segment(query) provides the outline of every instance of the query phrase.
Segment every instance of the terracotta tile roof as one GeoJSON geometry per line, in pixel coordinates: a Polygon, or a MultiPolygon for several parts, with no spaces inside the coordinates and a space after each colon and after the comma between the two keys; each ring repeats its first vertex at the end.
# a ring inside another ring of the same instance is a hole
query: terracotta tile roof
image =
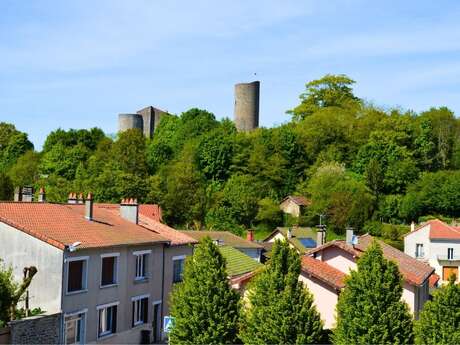
{"type": "Polygon", "coordinates": [[[430,288],[434,288],[436,287],[439,280],[440,280],[440,276],[434,273],[430,276],[429,281],[429,286],[430,288]]]}
{"type": "MultiPolygon", "coordinates": [[[[140,225],[156,233],[170,241],[170,245],[173,246],[198,243],[195,239],[180,232],[167,225],[160,222],[161,218],[161,209],[158,205],[150,204],[139,205],[139,225],[140,225]]],[[[99,207],[105,208],[111,211],[114,215],[118,216],[119,212],[119,204],[95,204],[99,207]]]]}
{"type": "Polygon", "coordinates": [[[434,219],[426,222],[422,224],[418,227],[412,232],[406,234],[405,236],[408,236],[413,233],[428,226],[429,226],[429,239],[460,239],[460,227],[452,226],[445,223],[438,219],[434,219]]]}
{"type": "Polygon", "coordinates": [[[281,201],[283,202],[288,199],[289,199],[296,204],[300,206],[307,206],[311,205],[311,200],[310,200],[303,196],[292,196],[290,195],[286,197],[281,201]]]}
{"type": "MultiPolygon", "coordinates": [[[[412,285],[420,285],[424,283],[426,279],[428,279],[434,271],[434,268],[418,260],[379,240],[377,240],[381,247],[385,258],[395,261],[398,265],[400,272],[405,280],[412,285]]],[[[309,251],[308,254],[313,254],[331,246],[335,246],[340,248],[357,257],[361,256],[362,254],[372,242],[374,238],[370,235],[367,234],[359,237],[358,244],[354,246],[348,244],[344,241],[336,240],[329,242],[324,245],[309,251]]]]}
{"type": "Polygon", "coordinates": [[[344,281],[346,276],[343,272],[320,260],[314,258],[308,255],[301,256],[301,266],[303,272],[316,278],[326,283],[331,286],[337,290],[339,290],[345,287],[344,281]]]}
{"type": "Polygon", "coordinates": [[[205,237],[208,236],[215,241],[219,240],[221,243],[221,245],[226,245],[231,246],[235,248],[247,248],[262,249],[263,247],[259,244],[255,242],[249,241],[234,234],[230,232],[226,231],[202,231],[182,230],[181,233],[188,236],[193,238],[199,241],[200,240],[205,237]]]}
{"type": "Polygon", "coordinates": [[[143,227],[125,220],[108,209],[94,204],[93,221],[84,218],[84,204],[64,204],[16,202],[1,202],[0,207],[0,221],[31,235],[56,247],[62,249],[67,245],[77,242],[81,242],[79,248],[91,248],[124,245],[136,245],[169,242],[168,239],[143,227]]]}

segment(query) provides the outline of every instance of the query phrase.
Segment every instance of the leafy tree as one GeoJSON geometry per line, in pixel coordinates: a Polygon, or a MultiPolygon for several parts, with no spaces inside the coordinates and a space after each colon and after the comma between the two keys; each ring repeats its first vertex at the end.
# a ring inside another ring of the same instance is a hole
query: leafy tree
{"type": "Polygon", "coordinates": [[[0,200],[11,200],[13,196],[14,188],[14,187],[9,176],[5,174],[6,173],[0,171],[0,200]]]}
{"type": "Polygon", "coordinates": [[[39,178],[39,170],[40,156],[37,152],[33,151],[27,151],[24,155],[20,156],[16,163],[10,168],[8,175],[10,176],[14,186],[21,186],[34,185],[39,178]]]}
{"type": "Polygon", "coordinates": [[[434,292],[433,300],[426,302],[418,320],[415,323],[415,336],[416,344],[456,344],[460,343],[460,284],[455,284],[455,275],[449,278],[449,283],[434,292]]]}
{"type": "Polygon", "coordinates": [[[357,262],[357,271],[351,271],[345,282],[346,286],[339,296],[337,307],[337,324],[332,338],[335,344],[413,344],[412,317],[406,303],[401,301],[402,293],[402,278],[398,270],[397,264],[384,258],[379,244],[375,240],[357,262]]]}
{"type": "Polygon", "coordinates": [[[171,297],[171,315],[176,318],[169,339],[171,344],[233,344],[238,342],[237,334],[240,311],[239,296],[230,286],[227,276],[225,260],[220,253],[218,248],[209,237],[205,237],[194,250],[193,256],[186,260],[183,281],[174,287],[171,297]]]}
{"type": "Polygon", "coordinates": [[[47,137],[43,146],[43,152],[50,151],[55,145],[60,144],[67,148],[79,145],[79,144],[91,151],[94,151],[101,140],[105,139],[105,134],[101,129],[97,128],[93,128],[89,130],[83,129],[76,130],[72,129],[66,131],[62,129],[58,129],[50,133],[47,137]]]}
{"type": "Polygon", "coordinates": [[[7,268],[0,259],[0,327],[4,326],[10,319],[11,306],[12,306],[15,293],[18,285],[14,282],[12,268],[7,268]]]}
{"type": "Polygon", "coordinates": [[[137,129],[130,129],[119,134],[118,140],[114,142],[112,149],[112,158],[119,168],[121,170],[126,173],[134,174],[140,176],[146,176],[148,172],[148,169],[146,157],[146,141],[141,131],[137,129]]]}
{"type": "Polygon", "coordinates": [[[292,115],[296,119],[301,119],[312,114],[320,108],[333,107],[338,107],[340,108],[358,106],[361,101],[353,94],[352,85],[356,82],[345,75],[332,75],[328,74],[318,80],[314,80],[306,84],[306,91],[300,95],[301,104],[287,112],[292,115]]]}
{"type": "Polygon", "coordinates": [[[279,202],[268,198],[264,198],[259,200],[258,204],[259,208],[256,216],[256,220],[262,224],[266,228],[270,230],[282,224],[282,213],[279,206],[279,202]]]}
{"type": "Polygon", "coordinates": [[[264,269],[250,286],[248,296],[248,301],[242,326],[241,337],[245,344],[304,344],[321,343],[323,334],[323,325],[319,314],[313,304],[313,297],[298,279],[300,272],[300,258],[296,251],[290,248],[286,241],[276,241],[273,247],[271,259],[264,269]]]}
{"type": "Polygon", "coordinates": [[[17,160],[20,156],[29,150],[33,150],[33,145],[28,139],[28,134],[17,131],[15,127],[11,125],[4,123],[0,123],[0,136],[5,136],[0,139],[0,169],[4,171],[10,168],[17,160]]]}

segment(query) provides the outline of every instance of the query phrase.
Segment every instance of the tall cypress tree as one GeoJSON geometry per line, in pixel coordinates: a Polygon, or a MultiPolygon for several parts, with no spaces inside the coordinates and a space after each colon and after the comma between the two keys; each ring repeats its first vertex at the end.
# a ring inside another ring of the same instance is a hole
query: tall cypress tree
{"type": "Polygon", "coordinates": [[[455,276],[451,275],[448,285],[444,286],[435,292],[432,301],[428,301],[424,306],[419,319],[415,324],[416,344],[460,344],[460,284],[455,284],[455,276]]]}
{"type": "Polygon", "coordinates": [[[333,340],[335,344],[413,344],[412,317],[406,303],[401,301],[402,291],[402,278],[398,269],[397,264],[384,258],[380,245],[374,241],[357,263],[357,271],[352,271],[345,281],[346,286],[340,295],[337,307],[337,326],[334,331],[333,340]]]}
{"type": "Polygon", "coordinates": [[[246,314],[243,320],[243,325],[240,337],[247,344],[308,344],[321,342],[323,334],[323,325],[319,314],[313,304],[313,297],[298,279],[300,272],[300,258],[296,251],[290,248],[286,242],[276,241],[272,249],[272,256],[265,268],[255,279],[254,283],[249,287],[248,302],[246,308],[246,314]]]}
{"type": "Polygon", "coordinates": [[[194,254],[187,261],[185,267],[183,281],[174,288],[171,298],[171,315],[176,318],[170,336],[170,344],[232,344],[237,342],[237,333],[239,318],[239,309],[240,305],[239,294],[230,287],[226,271],[226,263],[218,248],[209,237],[205,237],[194,250],[194,254]]]}

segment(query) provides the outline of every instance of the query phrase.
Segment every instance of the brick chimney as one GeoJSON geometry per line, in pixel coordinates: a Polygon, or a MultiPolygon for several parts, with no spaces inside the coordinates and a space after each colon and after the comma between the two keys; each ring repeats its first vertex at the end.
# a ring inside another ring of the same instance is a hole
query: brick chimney
{"type": "Polygon", "coordinates": [[[249,230],[248,228],[247,233],[246,239],[249,241],[253,242],[254,240],[254,230],[250,229],[249,230]]]}
{"type": "Polygon", "coordinates": [[[77,203],[80,204],[84,204],[85,202],[84,198],[83,193],[79,193],[77,203]]]}
{"type": "Polygon", "coordinates": [[[120,214],[122,218],[136,224],[138,224],[138,206],[137,199],[132,199],[126,198],[121,201],[120,208],[120,214]]]}
{"type": "Polygon", "coordinates": [[[73,192],[69,193],[69,194],[67,203],[70,204],[76,204],[77,202],[77,197],[76,193],[73,192]]]}
{"type": "Polygon", "coordinates": [[[91,221],[92,219],[93,221],[93,195],[92,193],[88,193],[85,203],[85,218],[91,221]]]}
{"type": "Polygon", "coordinates": [[[38,200],[39,203],[43,203],[46,202],[46,195],[44,187],[41,187],[39,191],[38,200]]]}

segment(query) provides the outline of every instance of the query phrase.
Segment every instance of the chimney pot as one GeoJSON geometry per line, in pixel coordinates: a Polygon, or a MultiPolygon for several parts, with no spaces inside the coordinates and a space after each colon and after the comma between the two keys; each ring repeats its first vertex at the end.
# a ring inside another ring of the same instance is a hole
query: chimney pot
{"type": "Polygon", "coordinates": [[[326,231],[322,228],[318,228],[317,233],[317,237],[316,241],[317,247],[324,245],[326,241],[326,231]]]}
{"type": "Polygon", "coordinates": [[[46,195],[45,190],[42,186],[39,191],[38,202],[42,203],[46,202],[46,195]]]}
{"type": "Polygon", "coordinates": [[[124,219],[129,221],[135,224],[138,224],[138,207],[137,200],[132,198],[124,198],[126,199],[122,199],[120,206],[120,216],[124,219]]]}
{"type": "Polygon", "coordinates": [[[349,244],[353,244],[353,240],[354,230],[352,227],[348,227],[347,229],[346,227],[346,243],[349,244]]]}
{"type": "Polygon", "coordinates": [[[254,230],[250,229],[248,229],[247,232],[247,240],[253,242],[254,240],[254,230]]]}
{"type": "Polygon", "coordinates": [[[93,200],[92,193],[89,193],[86,199],[85,204],[85,218],[89,220],[93,220],[93,200]]]}
{"type": "Polygon", "coordinates": [[[413,220],[411,223],[411,232],[415,231],[415,223],[413,220]]]}
{"type": "Polygon", "coordinates": [[[84,204],[84,198],[83,193],[80,192],[78,196],[78,204],[84,204]]]}
{"type": "Polygon", "coordinates": [[[77,202],[77,198],[76,193],[72,192],[70,193],[69,194],[68,199],[68,203],[71,204],[76,204],[77,202]]]}
{"type": "Polygon", "coordinates": [[[288,240],[289,239],[293,238],[292,237],[292,228],[289,227],[287,233],[288,240]]]}

